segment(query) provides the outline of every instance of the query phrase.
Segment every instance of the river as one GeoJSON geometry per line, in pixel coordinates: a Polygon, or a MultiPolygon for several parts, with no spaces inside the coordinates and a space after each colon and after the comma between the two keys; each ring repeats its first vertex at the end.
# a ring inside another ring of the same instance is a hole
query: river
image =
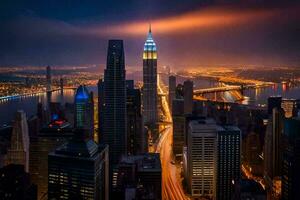
{"type": "MultiPolygon", "coordinates": [[[[41,102],[45,103],[47,101],[47,97],[46,93],[42,93],[42,94],[13,99],[0,102],[0,127],[3,125],[9,125],[13,119],[15,114],[17,110],[24,110],[28,117],[36,114],[37,110],[37,103],[41,102]]],[[[268,96],[279,95],[285,98],[289,98],[300,99],[300,87],[289,87],[285,84],[277,84],[273,87],[245,90],[244,92],[245,100],[241,103],[245,104],[250,105],[266,104],[268,96]]],[[[63,99],[60,91],[52,92],[51,101],[58,102],[65,101],[63,102],[73,103],[74,99],[74,95],[75,91],[70,89],[66,89],[63,93],[63,99]]],[[[193,79],[195,89],[214,87],[218,86],[220,83],[214,81],[197,78],[193,79]]],[[[235,98],[231,92],[222,92],[221,97],[229,102],[234,102],[235,98]]],[[[94,93],[95,98],[97,95],[97,86],[91,86],[87,88],[94,93]]],[[[177,83],[183,83],[185,78],[177,76],[177,83]]],[[[165,76],[163,82],[167,83],[167,79],[165,76]]]]}

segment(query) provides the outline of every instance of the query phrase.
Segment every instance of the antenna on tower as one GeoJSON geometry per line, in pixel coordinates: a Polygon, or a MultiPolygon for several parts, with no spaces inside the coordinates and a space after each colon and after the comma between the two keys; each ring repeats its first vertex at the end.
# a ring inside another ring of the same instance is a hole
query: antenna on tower
{"type": "Polygon", "coordinates": [[[149,33],[151,33],[151,22],[149,22],[149,33]]]}

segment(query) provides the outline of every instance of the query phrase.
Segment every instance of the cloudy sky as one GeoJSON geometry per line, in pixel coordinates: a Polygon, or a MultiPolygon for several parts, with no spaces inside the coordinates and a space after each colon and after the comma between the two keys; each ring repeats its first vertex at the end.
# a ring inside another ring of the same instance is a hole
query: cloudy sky
{"type": "Polygon", "coordinates": [[[175,69],[182,69],[186,67],[231,65],[236,66],[258,65],[263,66],[300,66],[300,4],[296,1],[275,1],[251,0],[235,1],[225,0],[221,1],[205,0],[93,0],[86,1],[80,0],[26,0],[21,1],[11,0],[1,0],[0,7],[0,66],[13,65],[35,65],[39,66],[52,65],[58,66],[69,65],[106,64],[106,51],[108,39],[123,39],[125,44],[126,65],[138,67],[142,64],[141,56],[144,42],[147,34],[149,22],[151,22],[153,34],[158,47],[159,59],[159,65],[168,65],[175,69]]]}

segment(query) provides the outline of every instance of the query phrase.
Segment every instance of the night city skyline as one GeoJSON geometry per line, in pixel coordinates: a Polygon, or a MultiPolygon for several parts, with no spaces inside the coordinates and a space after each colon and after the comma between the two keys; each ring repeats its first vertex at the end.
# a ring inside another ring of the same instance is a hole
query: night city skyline
{"type": "Polygon", "coordinates": [[[0,200],[299,200],[300,166],[300,5],[296,0],[228,0],[174,0],[84,1],[76,0],[14,1],[3,0],[0,5],[0,200]]]}

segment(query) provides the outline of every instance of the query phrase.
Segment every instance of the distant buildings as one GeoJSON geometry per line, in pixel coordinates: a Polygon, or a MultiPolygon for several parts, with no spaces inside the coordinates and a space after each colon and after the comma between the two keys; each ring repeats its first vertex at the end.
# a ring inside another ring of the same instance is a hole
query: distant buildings
{"type": "Polygon", "coordinates": [[[81,85],[77,88],[76,93],[74,98],[75,110],[75,117],[74,124],[76,128],[82,128],[90,130],[92,134],[93,133],[94,127],[94,106],[93,97],[92,93],[90,94],[86,87],[81,85]]]}
{"type": "Polygon", "coordinates": [[[234,184],[240,180],[241,176],[241,133],[240,129],[235,126],[221,126],[217,128],[217,200],[231,200],[233,192],[233,188],[234,184]]]}
{"type": "Polygon", "coordinates": [[[6,164],[6,165],[11,164],[16,164],[23,165],[24,167],[25,172],[29,172],[29,143],[30,145],[29,137],[27,120],[26,115],[24,111],[21,110],[16,113],[15,121],[13,122],[13,126],[10,146],[7,151],[6,164]]]}
{"type": "Polygon", "coordinates": [[[131,156],[127,156],[123,157],[119,165],[118,171],[117,186],[114,192],[116,196],[115,195],[115,199],[133,199],[140,200],[145,199],[154,200],[158,200],[162,199],[162,193],[161,189],[162,185],[162,172],[160,159],[159,154],[151,153],[147,153],[131,156]]]}
{"type": "Polygon", "coordinates": [[[169,76],[169,96],[168,100],[169,102],[169,106],[172,110],[172,103],[175,98],[176,98],[176,76],[169,76]]]}
{"type": "Polygon", "coordinates": [[[184,96],[184,114],[192,114],[193,110],[193,82],[189,80],[188,80],[184,82],[183,90],[184,96]]]}
{"type": "Polygon", "coordinates": [[[120,159],[122,155],[126,154],[127,129],[126,114],[126,85],[125,62],[123,44],[123,40],[109,40],[107,58],[107,64],[106,68],[104,72],[104,90],[103,95],[104,95],[103,118],[103,126],[102,133],[100,136],[100,142],[109,145],[110,165],[116,165],[120,159]]]}
{"type": "Polygon", "coordinates": [[[51,68],[52,67],[48,66],[46,68],[46,91],[49,92],[52,90],[52,81],[51,78],[52,80],[51,75],[51,68]]]}
{"type": "Polygon", "coordinates": [[[186,166],[188,180],[187,180],[188,189],[193,197],[216,199],[217,161],[217,125],[213,119],[207,119],[203,118],[202,120],[196,120],[190,121],[189,126],[188,132],[187,147],[187,168],[186,166]]]}
{"type": "Polygon", "coordinates": [[[37,189],[36,185],[32,184],[31,180],[30,179],[30,175],[26,172],[24,171],[24,167],[25,166],[21,165],[10,164],[0,169],[0,199],[3,200],[37,200],[37,189]]]}
{"type": "Polygon", "coordinates": [[[130,155],[136,155],[137,153],[141,153],[146,152],[147,148],[147,137],[144,133],[143,126],[143,120],[141,110],[141,93],[139,89],[135,89],[134,86],[134,81],[132,80],[128,80],[126,81],[127,89],[127,103],[126,101],[127,108],[127,112],[126,110],[127,116],[127,154],[130,155]]]}
{"type": "Polygon", "coordinates": [[[143,84],[144,82],[143,89],[143,108],[144,124],[148,126],[154,126],[157,122],[158,115],[157,110],[157,52],[156,45],[154,41],[152,35],[151,28],[150,26],[149,30],[146,42],[145,41],[143,56],[143,84]]]}
{"type": "Polygon", "coordinates": [[[109,195],[108,180],[109,176],[108,169],[109,169],[108,160],[108,146],[98,146],[93,140],[89,139],[89,133],[86,134],[84,130],[77,130],[74,136],[70,141],[59,147],[53,152],[49,153],[48,164],[48,199],[80,199],[109,200],[109,195]]]}
{"type": "Polygon", "coordinates": [[[60,79],[60,90],[61,96],[62,100],[61,98],[61,102],[63,105],[63,94],[64,88],[63,90],[64,85],[64,81],[62,77],[60,79]]]}

